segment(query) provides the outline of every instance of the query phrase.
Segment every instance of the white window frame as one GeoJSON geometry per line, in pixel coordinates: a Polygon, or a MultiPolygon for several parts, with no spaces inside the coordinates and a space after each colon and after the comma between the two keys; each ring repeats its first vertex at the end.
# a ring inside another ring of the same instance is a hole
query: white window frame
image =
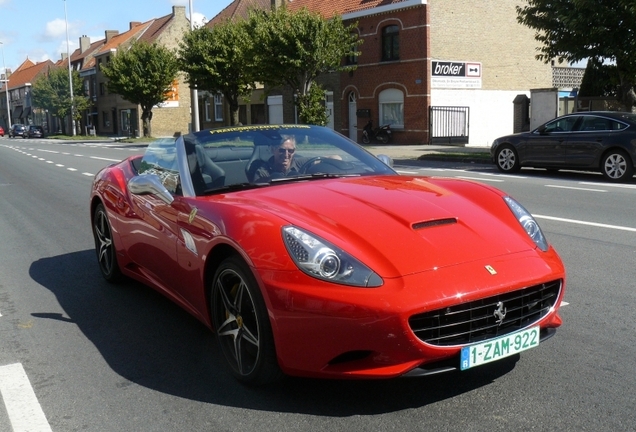
{"type": "Polygon", "coordinates": [[[390,124],[391,128],[400,129],[404,129],[404,93],[398,89],[386,89],[379,93],[379,126],[390,124]]]}
{"type": "Polygon", "coordinates": [[[214,95],[214,107],[215,121],[223,121],[223,98],[222,94],[219,93],[214,95]]]}

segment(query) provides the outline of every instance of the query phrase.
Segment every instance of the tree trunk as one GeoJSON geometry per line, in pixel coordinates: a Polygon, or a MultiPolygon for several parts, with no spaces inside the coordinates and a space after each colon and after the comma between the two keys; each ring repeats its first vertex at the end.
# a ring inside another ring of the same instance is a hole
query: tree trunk
{"type": "Polygon", "coordinates": [[[152,109],[142,108],[142,116],[141,116],[143,131],[143,136],[146,137],[152,137],[151,123],[152,117],[152,109]]]}

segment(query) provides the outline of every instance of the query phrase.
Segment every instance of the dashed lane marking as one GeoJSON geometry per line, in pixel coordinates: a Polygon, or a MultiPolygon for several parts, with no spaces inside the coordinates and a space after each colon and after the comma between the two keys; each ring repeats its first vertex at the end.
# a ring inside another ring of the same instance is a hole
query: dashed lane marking
{"type": "Polygon", "coordinates": [[[23,366],[19,363],[4,366],[0,366],[0,393],[4,402],[11,425],[14,432],[53,432],[39,403],[23,366]]]}

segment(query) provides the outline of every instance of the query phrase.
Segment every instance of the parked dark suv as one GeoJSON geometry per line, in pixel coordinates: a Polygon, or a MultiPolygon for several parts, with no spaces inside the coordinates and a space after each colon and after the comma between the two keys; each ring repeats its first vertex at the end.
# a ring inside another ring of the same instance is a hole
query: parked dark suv
{"type": "Polygon", "coordinates": [[[9,130],[9,138],[12,138],[20,136],[20,137],[27,138],[27,128],[25,125],[21,124],[14,124],[9,130]]]}
{"type": "Polygon", "coordinates": [[[27,137],[30,138],[40,138],[44,137],[44,132],[42,126],[34,125],[30,125],[28,128],[27,133],[27,137]]]}

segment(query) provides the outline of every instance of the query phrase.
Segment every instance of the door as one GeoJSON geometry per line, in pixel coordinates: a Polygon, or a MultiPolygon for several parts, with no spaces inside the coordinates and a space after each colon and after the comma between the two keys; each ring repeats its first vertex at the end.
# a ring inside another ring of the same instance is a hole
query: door
{"type": "Polygon", "coordinates": [[[356,142],[358,141],[357,120],[357,101],[355,93],[351,92],[349,95],[349,138],[356,142]]]}
{"type": "Polygon", "coordinates": [[[582,115],[582,119],[577,127],[577,131],[573,132],[566,145],[566,161],[568,166],[577,167],[597,167],[600,162],[600,157],[612,130],[617,130],[621,125],[612,119],[590,115],[582,115]]]}
{"type": "Polygon", "coordinates": [[[333,96],[333,92],[329,91],[325,92],[325,105],[327,118],[327,122],[326,126],[332,129],[334,129],[334,111],[333,96]]]}
{"type": "Polygon", "coordinates": [[[529,135],[526,142],[519,150],[521,159],[526,164],[532,166],[541,166],[550,167],[565,166],[566,162],[566,144],[581,116],[569,116],[556,119],[538,128],[529,135]]]}

